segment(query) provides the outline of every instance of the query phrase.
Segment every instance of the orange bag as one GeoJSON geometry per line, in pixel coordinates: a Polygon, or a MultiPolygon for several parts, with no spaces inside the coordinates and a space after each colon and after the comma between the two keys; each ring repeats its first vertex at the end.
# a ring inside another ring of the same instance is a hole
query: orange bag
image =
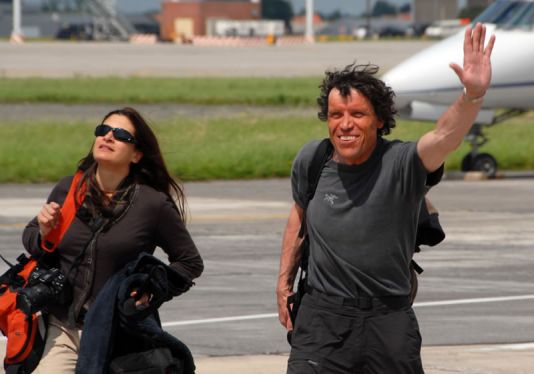
{"type": "Polygon", "coordinates": [[[40,312],[28,315],[21,310],[17,308],[16,301],[18,290],[26,286],[30,275],[37,265],[37,261],[22,254],[17,260],[17,264],[11,266],[9,270],[0,277],[0,331],[6,336],[8,341],[4,361],[4,366],[6,373],[15,372],[25,372],[29,373],[34,370],[38,363],[44,349],[45,333],[43,316],[40,312]]]}

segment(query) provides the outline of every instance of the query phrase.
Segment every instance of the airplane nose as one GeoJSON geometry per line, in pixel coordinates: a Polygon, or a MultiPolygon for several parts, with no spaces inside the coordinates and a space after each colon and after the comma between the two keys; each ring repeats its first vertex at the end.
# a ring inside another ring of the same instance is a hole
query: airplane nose
{"type": "Polygon", "coordinates": [[[459,33],[441,42],[435,44],[411,57],[390,70],[383,75],[382,79],[395,93],[395,103],[398,110],[408,106],[412,101],[427,101],[431,102],[435,101],[437,95],[441,90],[454,88],[459,85],[456,77],[449,66],[449,62],[453,62],[461,63],[462,57],[461,53],[462,49],[462,41],[463,33],[459,33]]]}

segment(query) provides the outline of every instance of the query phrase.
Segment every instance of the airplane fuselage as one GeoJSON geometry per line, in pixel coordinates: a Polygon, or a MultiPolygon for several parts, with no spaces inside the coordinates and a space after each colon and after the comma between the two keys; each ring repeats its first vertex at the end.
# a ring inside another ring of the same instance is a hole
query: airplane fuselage
{"type": "MultiPolygon", "coordinates": [[[[462,66],[462,55],[463,31],[432,46],[400,64],[384,75],[383,80],[395,90],[397,107],[401,109],[414,101],[440,105],[450,105],[462,91],[462,86],[456,75],[449,66],[449,62],[455,62],[462,66]]],[[[496,35],[496,42],[492,56],[492,65],[493,71],[492,82],[483,104],[483,108],[490,109],[510,108],[521,109],[534,109],[534,31],[497,29],[495,25],[487,24],[487,31],[496,35]]]]}

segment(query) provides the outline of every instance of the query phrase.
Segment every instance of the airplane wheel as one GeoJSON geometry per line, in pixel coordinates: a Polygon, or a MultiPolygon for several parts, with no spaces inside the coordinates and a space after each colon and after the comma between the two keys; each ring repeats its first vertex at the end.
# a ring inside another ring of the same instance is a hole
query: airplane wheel
{"type": "Polygon", "coordinates": [[[472,167],[472,162],[473,158],[471,153],[469,153],[462,159],[461,166],[461,171],[464,172],[470,171],[473,170],[472,167]]]}
{"type": "Polygon", "coordinates": [[[486,173],[489,177],[493,177],[496,175],[497,167],[497,162],[494,157],[487,153],[476,154],[472,161],[472,170],[477,171],[482,171],[486,173]]]}

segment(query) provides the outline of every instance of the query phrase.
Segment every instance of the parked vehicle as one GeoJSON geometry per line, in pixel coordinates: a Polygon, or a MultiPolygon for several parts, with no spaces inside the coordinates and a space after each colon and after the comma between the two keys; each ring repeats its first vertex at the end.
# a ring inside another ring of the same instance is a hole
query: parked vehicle
{"type": "Polygon", "coordinates": [[[89,23],[83,23],[81,24],[69,24],[59,29],[56,35],[56,39],[69,40],[93,40],[93,25],[89,23]]]}
{"type": "Polygon", "coordinates": [[[448,37],[456,33],[463,28],[469,24],[470,20],[467,18],[458,19],[442,20],[436,21],[426,28],[425,35],[429,37],[434,37],[443,38],[448,37]]]}

